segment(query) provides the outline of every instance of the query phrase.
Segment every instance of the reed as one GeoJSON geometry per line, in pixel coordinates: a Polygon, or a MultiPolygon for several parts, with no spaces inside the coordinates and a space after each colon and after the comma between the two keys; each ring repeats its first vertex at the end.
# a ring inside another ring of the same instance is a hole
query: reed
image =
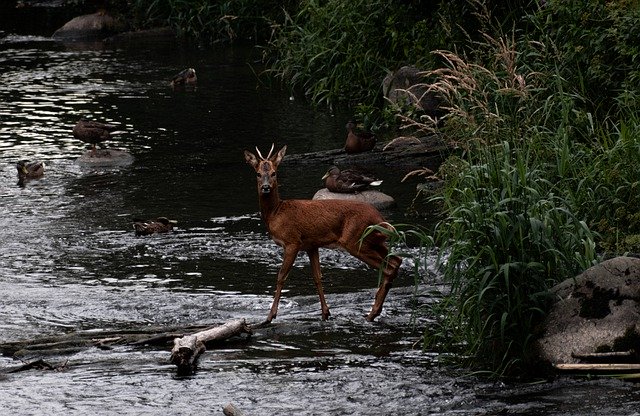
{"type": "Polygon", "coordinates": [[[440,120],[403,116],[405,128],[420,135],[437,133],[446,139],[451,147],[459,149],[455,157],[445,163],[438,174],[446,177],[446,186],[432,200],[442,207],[443,217],[436,225],[432,243],[443,253],[440,264],[445,279],[450,285],[450,292],[431,312],[438,323],[425,334],[425,347],[457,352],[459,357],[467,357],[469,366],[498,375],[515,375],[531,366],[533,357],[531,347],[551,299],[549,289],[561,280],[574,276],[597,261],[596,235],[589,226],[587,213],[576,206],[573,175],[587,170],[587,158],[580,157],[583,144],[573,138],[588,135],[576,119],[584,114],[572,105],[581,98],[567,92],[557,72],[541,72],[522,57],[543,55],[546,45],[524,45],[514,35],[494,37],[484,32],[473,57],[492,57],[484,62],[448,51],[435,51],[445,66],[426,74],[429,81],[425,86],[439,93],[445,99],[447,114],[440,120]]]}

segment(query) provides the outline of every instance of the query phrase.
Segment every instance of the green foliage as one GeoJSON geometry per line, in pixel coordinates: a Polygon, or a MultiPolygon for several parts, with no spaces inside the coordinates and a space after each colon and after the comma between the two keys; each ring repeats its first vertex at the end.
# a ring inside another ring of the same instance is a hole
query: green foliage
{"type": "Polygon", "coordinates": [[[249,0],[223,1],[197,0],[133,0],[132,11],[138,18],[139,24],[143,26],[169,25],[177,29],[186,36],[208,43],[216,42],[221,40],[232,41],[238,39],[257,41],[258,38],[267,38],[270,33],[270,22],[282,14],[282,8],[285,4],[271,0],[257,2],[249,0]]]}
{"type": "Polygon", "coordinates": [[[637,0],[621,0],[604,2],[600,0],[551,0],[532,20],[537,30],[529,35],[539,41],[553,44],[556,49],[554,53],[560,74],[578,93],[586,98],[586,110],[601,118],[611,115],[620,110],[618,104],[638,108],[637,96],[640,86],[640,4],[637,0]]]}
{"type": "MultiPolygon", "coordinates": [[[[430,73],[429,84],[444,98],[449,113],[438,123],[423,117],[405,116],[405,125],[420,134],[438,133],[463,154],[442,166],[439,175],[447,180],[444,192],[437,198],[445,216],[436,227],[435,244],[444,251],[443,270],[453,289],[434,312],[440,323],[424,340],[444,348],[458,350],[473,361],[471,365],[500,374],[512,374],[530,364],[531,343],[547,307],[549,287],[565,278],[574,276],[597,261],[596,249],[616,253],[640,248],[640,203],[637,190],[640,182],[640,114],[636,105],[625,105],[639,90],[629,81],[636,76],[627,64],[634,45],[604,42],[636,14],[636,10],[607,23],[620,26],[603,31],[594,51],[617,54],[622,70],[608,67],[609,63],[578,53],[570,54],[572,43],[578,44],[598,32],[586,23],[582,32],[574,17],[561,37],[553,24],[546,26],[557,8],[576,11],[577,2],[552,2],[528,22],[537,26],[533,32],[509,35],[484,33],[472,43],[475,50],[467,55],[438,50],[444,66],[430,73]],[[600,80],[608,70],[614,76],[600,80]]],[[[608,2],[592,13],[628,7],[629,2],[608,2]]]]}
{"type": "Polygon", "coordinates": [[[386,0],[362,1],[329,0],[325,1],[303,0],[297,13],[288,15],[283,24],[276,26],[269,50],[269,64],[273,73],[289,82],[293,89],[300,90],[316,104],[334,105],[339,102],[372,106],[381,98],[381,83],[389,68],[395,69],[402,62],[418,62],[425,57],[431,44],[429,24],[422,18],[429,8],[419,8],[420,4],[401,7],[386,0]]]}
{"type": "Polygon", "coordinates": [[[500,373],[522,368],[528,364],[531,342],[544,315],[549,301],[548,289],[557,282],[575,275],[591,265],[595,258],[594,236],[585,223],[575,216],[557,184],[546,179],[548,173],[536,167],[533,149],[525,145],[513,149],[506,142],[477,153],[468,169],[460,172],[441,197],[447,217],[438,224],[436,231],[436,245],[447,253],[444,265],[445,278],[451,283],[451,293],[440,307],[444,317],[442,338],[432,335],[431,339],[451,345],[465,344],[464,355],[470,356],[484,367],[500,373]]]}
{"type": "Polygon", "coordinates": [[[590,219],[592,226],[602,237],[599,241],[600,250],[612,254],[622,254],[626,252],[640,253],[640,163],[640,121],[637,115],[627,115],[627,119],[613,126],[609,130],[600,132],[600,139],[591,146],[589,159],[584,165],[585,174],[576,179],[572,196],[575,200],[576,211],[590,219]]]}

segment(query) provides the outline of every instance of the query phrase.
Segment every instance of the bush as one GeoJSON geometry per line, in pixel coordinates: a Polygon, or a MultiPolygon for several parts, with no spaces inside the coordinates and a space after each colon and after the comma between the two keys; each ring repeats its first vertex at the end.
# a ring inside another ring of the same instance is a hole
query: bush
{"type": "Polygon", "coordinates": [[[139,25],[146,26],[170,25],[186,36],[207,43],[212,43],[221,41],[250,40],[256,42],[260,39],[268,38],[271,31],[271,21],[280,19],[287,2],[283,3],[270,0],[258,2],[247,0],[232,1],[186,0],[134,0],[131,10],[138,19],[139,25]]]}
{"type": "Polygon", "coordinates": [[[406,62],[416,63],[428,56],[427,52],[433,44],[429,35],[433,31],[425,18],[433,7],[416,2],[399,7],[396,3],[385,0],[361,1],[330,0],[323,2],[311,0],[303,0],[297,13],[288,15],[284,22],[276,26],[268,54],[271,71],[289,83],[292,89],[302,91],[313,103],[331,106],[340,103],[351,105],[361,104],[374,107],[381,96],[381,83],[389,69],[395,69],[406,62]]]}
{"type": "Polygon", "coordinates": [[[431,341],[441,342],[445,339],[448,346],[464,345],[463,355],[472,357],[474,365],[503,374],[518,370],[529,364],[530,344],[551,300],[547,289],[562,280],[574,276],[593,264],[595,259],[594,236],[587,225],[573,213],[557,184],[547,180],[547,172],[536,167],[535,150],[526,145],[513,148],[506,142],[479,152],[471,160],[469,167],[453,180],[442,197],[447,217],[438,224],[436,230],[436,245],[446,252],[443,275],[451,284],[451,292],[441,306],[443,331],[439,336],[430,335],[431,341]]]}
{"type": "MultiPolygon", "coordinates": [[[[447,103],[448,114],[440,121],[404,115],[405,127],[421,133],[438,133],[460,152],[454,163],[444,163],[440,176],[446,172],[447,182],[443,192],[437,199],[443,208],[444,218],[437,224],[434,244],[443,250],[444,277],[451,283],[451,292],[434,312],[439,319],[439,326],[424,337],[430,346],[435,344],[457,351],[470,358],[473,366],[500,374],[513,374],[531,364],[530,346],[548,306],[548,289],[557,282],[577,274],[597,261],[596,248],[615,252],[637,247],[640,241],[640,214],[637,188],[640,184],[640,130],[637,106],[624,107],[624,101],[638,92],[630,83],[635,76],[630,68],[608,80],[598,80],[603,70],[618,71],[603,63],[598,70],[581,66],[585,57],[568,53],[573,45],[596,33],[588,24],[581,33],[575,17],[572,24],[575,32],[566,32],[563,39],[551,27],[541,26],[529,33],[494,36],[485,31],[480,42],[474,41],[474,52],[466,56],[447,51],[438,51],[446,65],[431,72],[426,86],[438,91],[447,103]],[[602,238],[591,229],[601,231],[602,238]]],[[[576,2],[548,2],[547,8],[528,21],[541,25],[540,16],[554,17],[554,7],[576,10],[576,2]]],[[[606,46],[604,41],[595,48],[602,54],[628,48],[624,45],[606,46]]],[[[609,2],[603,9],[621,7],[624,2],[609,2]]],[[[611,27],[603,39],[617,31],[611,27]]]]}

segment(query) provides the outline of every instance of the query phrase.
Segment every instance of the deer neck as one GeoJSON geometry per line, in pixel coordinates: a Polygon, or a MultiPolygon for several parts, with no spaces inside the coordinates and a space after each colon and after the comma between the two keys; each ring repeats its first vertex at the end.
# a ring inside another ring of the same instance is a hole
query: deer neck
{"type": "Polygon", "coordinates": [[[272,187],[270,192],[266,194],[259,191],[259,203],[261,214],[263,221],[268,224],[270,219],[275,213],[279,206],[281,202],[278,191],[277,185],[272,187]]]}

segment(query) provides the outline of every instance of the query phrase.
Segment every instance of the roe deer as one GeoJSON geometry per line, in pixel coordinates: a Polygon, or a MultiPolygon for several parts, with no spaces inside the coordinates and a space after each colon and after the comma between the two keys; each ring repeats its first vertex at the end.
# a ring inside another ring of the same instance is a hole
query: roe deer
{"type": "Polygon", "coordinates": [[[382,232],[375,230],[362,239],[361,238],[368,226],[375,225],[390,227],[375,207],[367,203],[341,200],[281,200],[279,196],[276,171],[286,152],[286,145],[272,157],[273,145],[267,157],[263,157],[256,147],[258,157],[249,151],[244,152],[246,162],[254,168],[257,174],[257,187],[261,216],[273,241],[284,249],[283,262],[277,276],[276,288],[273,302],[266,323],[271,322],[276,317],[282,289],[299,251],[305,250],[309,257],[314,281],[320,300],[322,319],[326,320],[330,315],[322,287],[319,254],[319,247],[342,248],[352,255],[374,268],[383,268],[383,280],[377,291],[374,304],[366,319],[371,322],[380,314],[386,296],[398,272],[402,259],[396,256],[388,256],[386,237],[382,232]]]}

